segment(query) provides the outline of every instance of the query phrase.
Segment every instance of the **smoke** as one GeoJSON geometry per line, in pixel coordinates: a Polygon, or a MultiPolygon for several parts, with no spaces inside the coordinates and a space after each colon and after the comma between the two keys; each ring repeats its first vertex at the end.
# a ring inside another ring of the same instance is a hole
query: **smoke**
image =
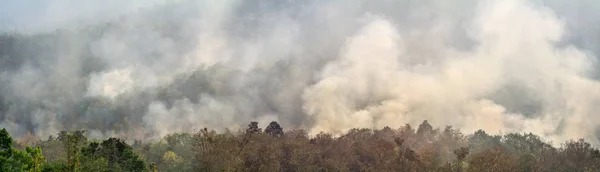
{"type": "MultiPolygon", "coordinates": [[[[159,1],[145,4],[132,2],[119,5],[119,16],[80,12],[73,14],[50,15],[42,20],[66,22],[47,22],[37,27],[26,20],[12,34],[5,34],[0,42],[0,101],[1,125],[17,136],[30,131],[43,138],[60,130],[87,129],[96,137],[119,136],[138,139],[154,138],[173,132],[192,132],[205,127],[218,130],[243,128],[252,119],[265,125],[276,119],[287,129],[304,128],[315,134],[322,131],[338,134],[356,127],[376,128],[400,126],[406,123],[415,125],[426,119],[436,125],[452,125],[466,132],[482,129],[492,133],[532,132],[559,142],[573,138],[585,138],[597,144],[599,120],[597,115],[600,91],[596,53],[600,53],[597,47],[600,19],[593,17],[599,4],[591,1],[564,1],[464,0],[449,2],[440,0],[402,1],[253,1],[225,0],[221,1],[159,1]],[[87,22],[79,25],[68,22],[68,18],[80,13],[87,22]]],[[[48,5],[53,9],[72,8],[78,5],[57,1],[48,5]]],[[[96,12],[108,9],[109,5],[98,5],[96,12]]]]}

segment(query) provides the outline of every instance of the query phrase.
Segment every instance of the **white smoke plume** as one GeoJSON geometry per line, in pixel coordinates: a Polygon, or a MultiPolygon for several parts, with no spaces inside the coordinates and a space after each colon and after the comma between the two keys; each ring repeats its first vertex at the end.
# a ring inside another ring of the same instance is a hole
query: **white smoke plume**
{"type": "MultiPolygon", "coordinates": [[[[588,119],[594,119],[594,104],[598,103],[599,86],[597,81],[585,78],[592,69],[593,59],[572,46],[559,47],[554,44],[560,39],[564,32],[563,25],[553,14],[520,1],[488,1],[480,5],[472,25],[468,28],[471,38],[478,43],[467,51],[454,49],[451,44],[434,49],[442,56],[436,64],[428,63],[409,64],[412,50],[406,47],[415,40],[403,37],[392,23],[385,19],[375,18],[352,37],[341,51],[340,58],[328,64],[322,71],[318,82],[305,91],[304,98],[304,106],[308,115],[316,118],[313,132],[324,131],[344,132],[354,127],[381,128],[385,126],[398,126],[404,123],[417,123],[423,120],[430,120],[434,123],[453,125],[468,131],[479,129],[495,132],[532,132],[561,140],[573,137],[594,138],[596,125],[588,119]],[[491,94],[496,93],[507,87],[516,87],[542,100],[541,108],[528,118],[521,114],[508,112],[506,108],[492,100],[491,94]],[[564,123],[562,129],[557,128],[560,123],[564,123]]],[[[419,34],[436,34],[436,30],[426,30],[419,34]]],[[[434,42],[444,42],[444,37],[438,37],[434,42]]]]}
{"type": "MultiPolygon", "coordinates": [[[[287,129],[304,128],[315,134],[322,131],[338,134],[356,127],[381,128],[386,126],[397,127],[407,123],[415,125],[426,119],[435,125],[452,125],[466,132],[482,129],[492,133],[532,132],[559,142],[574,138],[584,138],[599,144],[598,138],[600,91],[597,58],[600,31],[591,31],[600,25],[600,18],[593,15],[600,9],[600,4],[592,1],[461,0],[457,1],[430,0],[366,1],[255,1],[226,0],[222,1],[171,1],[144,3],[133,1],[122,6],[118,17],[96,13],[82,16],[89,21],[82,25],[65,22],[56,23],[56,18],[43,19],[45,26],[25,25],[16,29],[17,36],[4,39],[8,48],[1,49],[0,98],[0,126],[17,135],[32,131],[41,138],[65,129],[90,129],[95,137],[118,135],[139,139],[153,138],[174,132],[193,132],[204,127],[220,130],[242,128],[252,119],[265,125],[276,119],[287,129]],[[60,31],[43,31],[50,27],[60,31]]],[[[50,11],[74,6],[57,0],[50,11]]],[[[63,14],[70,17],[77,14],[63,14]]]]}

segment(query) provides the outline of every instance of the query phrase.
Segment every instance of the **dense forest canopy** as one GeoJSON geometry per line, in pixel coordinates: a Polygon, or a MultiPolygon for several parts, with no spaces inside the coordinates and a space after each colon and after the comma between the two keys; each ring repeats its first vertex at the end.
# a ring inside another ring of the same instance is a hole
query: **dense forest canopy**
{"type": "Polygon", "coordinates": [[[170,171],[176,172],[189,171],[478,171],[495,171],[502,172],[525,171],[600,171],[600,151],[583,139],[567,141],[555,147],[538,136],[530,133],[510,133],[503,135],[491,135],[482,130],[469,134],[464,134],[459,130],[449,126],[443,128],[435,128],[425,120],[417,128],[407,124],[396,129],[388,127],[378,130],[354,128],[339,136],[334,136],[329,133],[320,133],[310,138],[305,130],[286,130],[274,120],[263,129],[259,127],[259,122],[252,122],[243,130],[219,133],[205,128],[195,133],[172,133],[155,141],[144,141],[134,140],[131,144],[120,138],[110,138],[103,140],[93,140],[86,137],[86,131],[61,132],[44,140],[12,140],[6,129],[0,130],[0,170],[5,171],[170,171]]]}
{"type": "Polygon", "coordinates": [[[58,171],[113,169],[117,171],[213,171],[217,170],[274,171],[481,171],[491,166],[498,171],[572,171],[597,170],[600,129],[600,69],[597,56],[600,52],[600,3],[592,0],[561,1],[557,0],[395,0],[326,0],[286,1],[276,0],[164,1],[154,0],[143,3],[134,0],[120,3],[113,0],[72,2],[52,0],[28,4],[17,2],[0,3],[0,96],[1,160],[3,170],[58,171]],[[451,127],[435,129],[428,123],[451,127]]]}

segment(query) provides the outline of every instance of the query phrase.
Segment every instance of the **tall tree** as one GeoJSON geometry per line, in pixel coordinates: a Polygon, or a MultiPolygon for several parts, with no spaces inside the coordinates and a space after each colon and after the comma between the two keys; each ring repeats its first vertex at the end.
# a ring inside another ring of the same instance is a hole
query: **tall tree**
{"type": "Polygon", "coordinates": [[[79,168],[80,162],[80,151],[87,141],[87,137],[84,136],[84,130],[78,130],[76,131],[70,132],[62,131],[60,132],[57,139],[62,143],[67,156],[67,165],[71,170],[75,171],[79,168]]]}
{"type": "Polygon", "coordinates": [[[26,151],[20,151],[13,148],[12,145],[13,140],[5,128],[0,131],[0,171],[25,171],[38,172],[42,171],[43,164],[45,163],[45,159],[41,153],[41,149],[37,148],[34,149],[30,147],[26,147],[26,151]]]}
{"type": "Polygon", "coordinates": [[[86,155],[88,156],[105,159],[107,161],[109,169],[116,169],[126,171],[146,171],[147,167],[145,163],[134,153],[132,147],[126,144],[124,140],[116,138],[110,138],[106,140],[99,144],[95,143],[91,143],[86,151],[86,155]]]}
{"type": "Polygon", "coordinates": [[[280,137],[284,135],[284,133],[283,128],[275,121],[273,121],[266,127],[265,132],[268,134],[275,137],[280,137]]]}
{"type": "Polygon", "coordinates": [[[5,128],[4,127],[1,131],[0,129],[0,156],[3,157],[10,157],[12,154],[12,145],[13,141],[9,134],[5,128]]]}
{"type": "Polygon", "coordinates": [[[427,120],[424,120],[418,127],[416,133],[420,141],[430,141],[433,139],[434,133],[433,127],[429,124],[427,120]]]}

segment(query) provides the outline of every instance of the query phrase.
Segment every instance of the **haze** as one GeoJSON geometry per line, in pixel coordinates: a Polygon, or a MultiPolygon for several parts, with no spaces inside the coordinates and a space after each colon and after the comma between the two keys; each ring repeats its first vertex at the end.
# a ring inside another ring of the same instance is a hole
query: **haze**
{"type": "Polygon", "coordinates": [[[377,128],[402,126],[406,123],[417,125],[425,119],[435,125],[451,125],[466,132],[483,129],[491,133],[530,132],[559,142],[580,137],[598,145],[600,90],[598,59],[600,35],[600,3],[592,0],[559,1],[555,0],[459,0],[455,1],[435,0],[333,0],[281,1],[277,0],[163,1],[82,1],[50,0],[46,1],[2,1],[0,8],[0,62],[0,126],[16,136],[30,132],[44,138],[63,130],[86,129],[95,137],[121,136],[138,139],[157,138],[171,132],[193,132],[205,127],[221,131],[241,129],[251,120],[266,124],[276,120],[286,129],[303,128],[314,134],[321,132],[342,133],[356,127],[377,128]]]}

